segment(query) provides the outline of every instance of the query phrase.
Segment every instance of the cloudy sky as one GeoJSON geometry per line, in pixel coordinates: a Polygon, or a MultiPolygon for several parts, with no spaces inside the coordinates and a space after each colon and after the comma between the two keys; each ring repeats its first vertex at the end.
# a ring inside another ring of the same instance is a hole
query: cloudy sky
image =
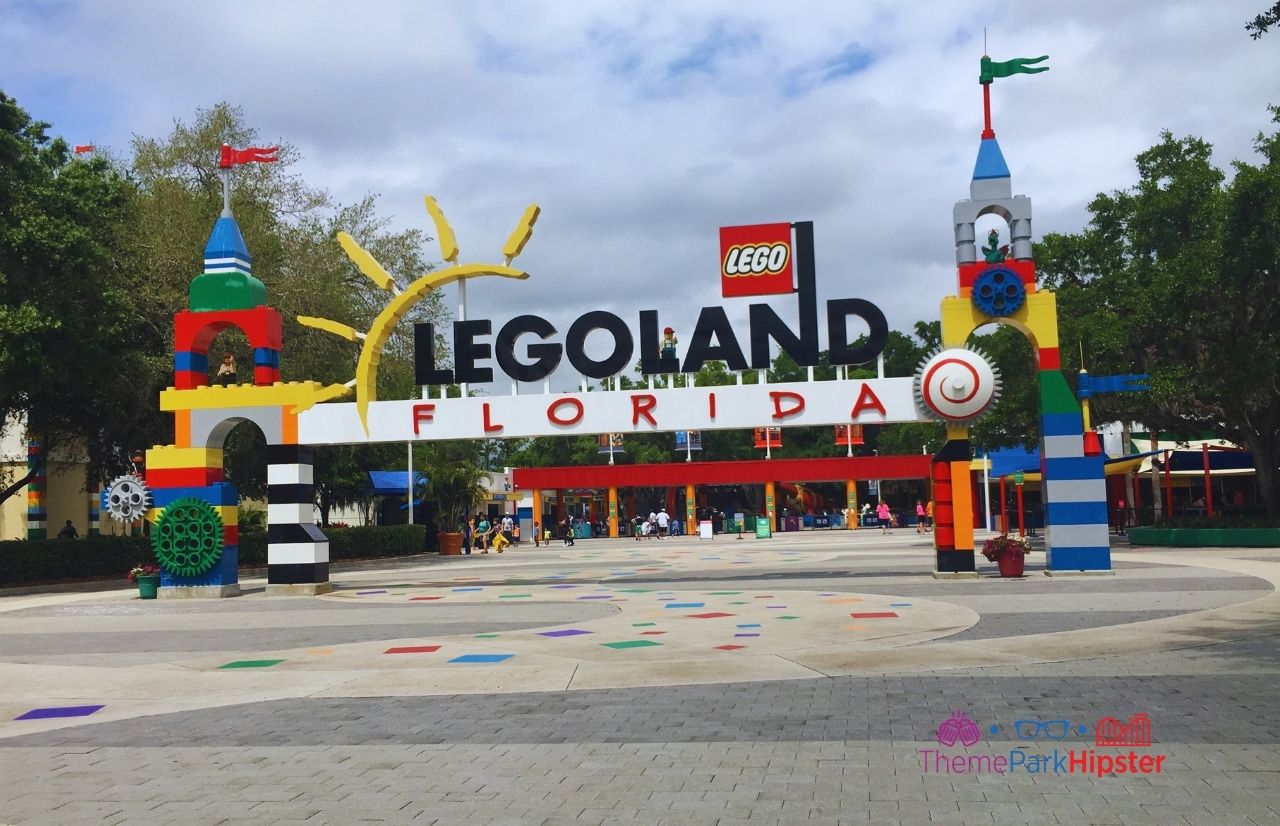
{"type": "MultiPolygon", "coordinates": [[[[493,260],[525,205],[537,201],[544,211],[520,264],[533,274],[527,283],[474,283],[468,315],[501,322],[518,312],[540,311],[562,330],[586,309],[612,309],[633,322],[637,309],[654,308],[688,340],[699,308],[723,302],[736,320],[751,300],[719,298],[718,226],[805,219],[815,222],[820,297],[863,297],[881,306],[895,329],[936,318],[940,299],[955,289],[951,205],[967,195],[983,116],[977,74],[985,26],[993,60],[1048,54],[1051,72],[998,80],[993,89],[994,124],[1018,192],[1034,199],[1035,233],[1079,231],[1092,195],[1134,183],[1133,156],[1157,141],[1161,129],[1202,136],[1215,145],[1220,163],[1251,155],[1251,140],[1270,123],[1266,104],[1280,102],[1280,31],[1251,41],[1243,25],[1270,2],[864,2],[450,2],[99,2],[0,0],[0,85],[72,143],[95,142],[124,155],[131,134],[164,135],[175,120],[223,99],[241,107],[266,140],[286,140],[303,150],[305,177],[347,203],[371,191],[395,225],[430,227],[421,196],[434,194],[454,224],[465,260],[493,260]]],[[[794,319],[793,298],[778,303],[794,319]]]]}

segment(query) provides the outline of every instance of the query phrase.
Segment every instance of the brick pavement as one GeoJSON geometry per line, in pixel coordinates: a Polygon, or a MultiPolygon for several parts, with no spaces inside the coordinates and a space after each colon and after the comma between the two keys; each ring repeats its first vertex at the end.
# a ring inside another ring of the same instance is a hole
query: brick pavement
{"type": "MultiPolygon", "coordinates": [[[[1279,622],[1269,621],[1169,650],[899,674],[557,692],[273,700],[100,723],[0,739],[0,823],[279,824],[421,823],[514,824],[952,823],[957,824],[1260,824],[1280,821],[1280,706],[1272,691],[1280,671],[1279,622]],[[926,773],[920,749],[940,749],[935,728],[956,708],[982,725],[983,739],[970,748],[951,747],[948,756],[1050,755],[1054,749],[1092,749],[1091,731],[1098,718],[1145,712],[1151,716],[1155,743],[1140,752],[1165,756],[1162,773],[1146,775],[926,773]],[[1029,718],[1086,724],[1089,731],[1059,741],[1018,741],[1012,731],[1014,721],[1029,718]]],[[[949,640],[958,646],[982,646],[981,634],[1027,634],[1055,627],[1129,623],[1174,612],[1172,608],[1143,608],[1168,596],[1190,610],[1268,594],[1266,581],[1228,572],[1143,565],[1128,569],[1133,578],[1017,583],[1019,594],[1038,594],[1036,607],[985,613],[981,623],[949,640]],[[1071,625],[1060,605],[1075,600],[1084,618],[1071,625]],[[1116,610],[1113,595],[1133,594],[1132,610],[1116,610]]],[[[982,581],[959,585],[867,575],[851,561],[844,578],[820,576],[833,589],[902,594],[991,605],[1011,584],[982,581]]],[[[753,579],[753,587],[812,588],[813,571],[785,570],[753,579]]]]}

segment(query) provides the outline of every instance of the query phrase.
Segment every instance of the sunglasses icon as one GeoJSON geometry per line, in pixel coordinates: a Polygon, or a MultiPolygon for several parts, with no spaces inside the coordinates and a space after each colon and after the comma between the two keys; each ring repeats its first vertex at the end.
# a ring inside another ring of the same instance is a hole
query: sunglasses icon
{"type": "Polygon", "coordinates": [[[1065,720],[1050,720],[1046,721],[1030,720],[1017,720],[1014,724],[1014,730],[1017,737],[1022,740],[1033,740],[1041,737],[1052,740],[1061,740],[1065,739],[1071,728],[1069,721],[1065,720]]]}

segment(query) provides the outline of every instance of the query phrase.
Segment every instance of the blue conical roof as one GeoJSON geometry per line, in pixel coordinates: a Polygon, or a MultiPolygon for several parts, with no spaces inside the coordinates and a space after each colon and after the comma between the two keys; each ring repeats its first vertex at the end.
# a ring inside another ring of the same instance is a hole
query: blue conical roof
{"type": "Polygon", "coordinates": [[[979,180],[1001,178],[1011,178],[1010,173],[996,138],[992,137],[983,139],[980,145],[973,175],[973,180],[979,180]]]}
{"type": "Polygon", "coordinates": [[[248,265],[252,260],[238,225],[233,217],[225,215],[217,220],[204,250],[206,265],[213,261],[239,260],[248,265]]]}

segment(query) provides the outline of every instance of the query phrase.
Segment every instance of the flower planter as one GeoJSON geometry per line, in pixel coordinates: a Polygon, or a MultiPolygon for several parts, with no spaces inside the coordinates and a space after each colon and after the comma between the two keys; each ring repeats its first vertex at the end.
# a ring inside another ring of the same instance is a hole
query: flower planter
{"type": "Polygon", "coordinates": [[[1008,554],[1001,557],[997,562],[1001,578],[1021,578],[1024,574],[1025,555],[1017,554],[1008,554]]]}
{"type": "Polygon", "coordinates": [[[156,599],[160,580],[160,575],[140,575],[135,579],[138,587],[140,599],[156,599]]]}
{"type": "Polygon", "coordinates": [[[462,532],[448,532],[439,534],[439,552],[443,555],[461,555],[463,536],[462,532]]]}

